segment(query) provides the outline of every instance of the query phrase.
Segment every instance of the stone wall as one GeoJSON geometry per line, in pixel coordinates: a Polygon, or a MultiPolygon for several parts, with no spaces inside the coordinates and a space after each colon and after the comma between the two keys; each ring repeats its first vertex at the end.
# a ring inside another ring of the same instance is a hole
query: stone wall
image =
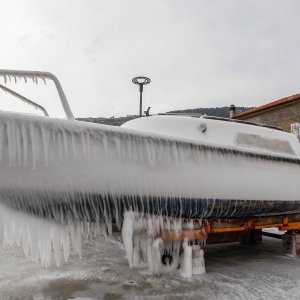
{"type": "Polygon", "coordinates": [[[291,132],[291,124],[293,123],[300,122],[300,101],[296,101],[289,104],[281,105],[277,107],[267,110],[246,116],[241,117],[237,119],[253,122],[265,124],[275,126],[282,128],[285,132],[291,132]]]}

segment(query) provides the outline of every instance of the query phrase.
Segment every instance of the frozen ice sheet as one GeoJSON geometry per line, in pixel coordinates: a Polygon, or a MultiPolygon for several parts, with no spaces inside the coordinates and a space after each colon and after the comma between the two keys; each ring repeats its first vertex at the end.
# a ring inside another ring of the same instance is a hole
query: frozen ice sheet
{"type": "Polygon", "coordinates": [[[171,275],[153,276],[145,270],[139,271],[129,269],[128,264],[122,244],[118,241],[107,240],[100,238],[93,240],[84,240],[81,260],[71,251],[69,263],[61,267],[43,268],[38,264],[25,259],[20,248],[0,247],[0,293],[2,299],[92,299],[223,299],[300,299],[300,260],[282,255],[280,241],[264,237],[264,244],[247,246],[236,243],[232,244],[208,246],[205,249],[205,254],[207,273],[203,275],[195,276],[191,279],[183,279],[178,271],[171,275]]]}

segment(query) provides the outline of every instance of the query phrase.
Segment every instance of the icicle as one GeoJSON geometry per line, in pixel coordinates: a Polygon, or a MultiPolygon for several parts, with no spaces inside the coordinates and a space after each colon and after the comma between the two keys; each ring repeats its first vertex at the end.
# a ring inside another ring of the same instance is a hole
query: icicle
{"type": "Polygon", "coordinates": [[[204,257],[204,252],[200,247],[199,245],[193,245],[192,248],[192,271],[193,275],[199,275],[204,274],[206,273],[204,257]]]}
{"type": "Polygon", "coordinates": [[[57,224],[26,215],[22,213],[14,211],[0,204],[0,216],[3,224],[0,223],[0,232],[4,234],[4,242],[11,245],[16,244],[23,247],[24,254],[34,261],[39,262],[46,267],[51,267],[52,253],[54,253],[55,262],[58,267],[62,262],[68,260],[70,251],[70,235],[71,233],[73,247],[80,256],[81,254],[81,234],[78,226],[70,224],[69,225],[57,224]]]}
{"type": "Polygon", "coordinates": [[[4,125],[2,124],[0,124],[0,165],[2,161],[2,154],[4,147],[4,125]]]}
{"type": "Polygon", "coordinates": [[[35,169],[36,169],[37,164],[39,160],[39,142],[38,137],[36,134],[36,130],[34,126],[34,124],[30,124],[29,129],[31,142],[32,154],[32,168],[35,169]]]}
{"type": "Polygon", "coordinates": [[[15,132],[15,123],[12,121],[9,122],[8,121],[6,125],[7,129],[8,145],[9,161],[9,165],[13,167],[15,166],[16,162],[16,140],[17,140],[15,132]]]}
{"type": "Polygon", "coordinates": [[[21,131],[20,126],[17,125],[15,129],[16,139],[16,164],[19,168],[21,166],[22,152],[22,146],[21,141],[22,143],[21,136],[21,131]]]}
{"type": "Polygon", "coordinates": [[[87,144],[86,137],[84,133],[81,133],[80,135],[82,146],[84,159],[87,159],[87,144]]]}
{"type": "Polygon", "coordinates": [[[23,145],[23,162],[24,166],[27,166],[28,160],[28,136],[27,129],[23,123],[21,126],[22,143],[23,145]]]}
{"type": "Polygon", "coordinates": [[[71,134],[71,138],[72,150],[73,160],[75,161],[77,157],[76,145],[75,140],[76,138],[72,132],[71,134]]]}
{"type": "Polygon", "coordinates": [[[62,133],[63,140],[64,152],[65,159],[66,158],[68,157],[68,143],[67,134],[64,130],[62,133]]]}
{"type": "Polygon", "coordinates": [[[45,164],[46,168],[48,166],[49,154],[49,146],[50,140],[49,131],[46,129],[42,127],[41,128],[42,138],[43,142],[44,156],[45,164]]]}
{"type": "Polygon", "coordinates": [[[182,268],[181,276],[187,278],[193,277],[192,276],[193,269],[192,266],[192,246],[188,245],[188,240],[185,240],[183,244],[183,252],[182,265],[181,270],[182,268]]]}

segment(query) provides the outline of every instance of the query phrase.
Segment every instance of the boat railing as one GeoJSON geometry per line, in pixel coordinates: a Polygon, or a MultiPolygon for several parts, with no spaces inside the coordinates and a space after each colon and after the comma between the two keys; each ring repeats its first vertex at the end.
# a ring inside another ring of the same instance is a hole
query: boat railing
{"type": "MultiPolygon", "coordinates": [[[[55,75],[49,72],[35,71],[9,70],[0,69],[0,77],[3,77],[6,84],[9,79],[11,81],[13,78],[16,83],[18,79],[19,80],[24,79],[25,83],[29,79],[30,79],[37,83],[39,79],[43,80],[46,84],[46,80],[52,80],[55,85],[63,107],[64,111],[66,115],[67,119],[74,120],[74,116],[72,112],[67,99],[61,85],[59,81],[55,75]]],[[[5,91],[30,104],[43,111],[45,115],[49,113],[45,110],[42,106],[11,90],[1,85],[1,89],[5,91]]]]}
{"type": "Polygon", "coordinates": [[[17,98],[30,105],[31,105],[37,109],[41,110],[47,118],[49,115],[47,111],[44,107],[29,99],[14,91],[6,87],[1,84],[0,85],[0,89],[1,89],[7,93],[8,93],[17,98]]]}

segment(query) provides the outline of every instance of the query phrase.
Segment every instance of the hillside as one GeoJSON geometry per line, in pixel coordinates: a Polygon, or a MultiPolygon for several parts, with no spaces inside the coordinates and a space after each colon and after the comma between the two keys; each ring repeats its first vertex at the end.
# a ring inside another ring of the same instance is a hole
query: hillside
{"type": "MultiPolygon", "coordinates": [[[[179,110],[171,111],[168,113],[197,113],[204,114],[210,116],[223,117],[228,118],[229,116],[229,107],[227,106],[223,107],[219,107],[205,108],[197,108],[193,109],[179,110]]],[[[236,107],[236,112],[241,112],[250,109],[250,107],[236,107]]]]}
{"type": "MultiPolygon", "coordinates": [[[[203,108],[188,109],[182,110],[180,110],[170,111],[166,113],[179,113],[177,114],[184,113],[196,113],[205,114],[211,116],[223,117],[227,118],[229,115],[229,107],[225,106],[225,107],[203,108]]],[[[140,117],[137,115],[129,115],[125,117],[114,118],[114,117],[109,118],[97,117],[81,118],[77,118],[77,120],[82,121],[97,123],[115,126],[120,126],[124,123],[128,121],[140,117]]],[[[249,107],[236,107],[236,111],[238,112],[250,109],[249,107]]]]}
{"type": "Polygon", "coordinates": [[[136,115],[130,115],[130,116],[115,118],[113,117],[109,118],[97,117],[79,118],[75,118],[80,121],[91,122],[96,123],[109,125],[116,126],[120,126],[124,123],[128,121],[140,117],[136,115]]]}

